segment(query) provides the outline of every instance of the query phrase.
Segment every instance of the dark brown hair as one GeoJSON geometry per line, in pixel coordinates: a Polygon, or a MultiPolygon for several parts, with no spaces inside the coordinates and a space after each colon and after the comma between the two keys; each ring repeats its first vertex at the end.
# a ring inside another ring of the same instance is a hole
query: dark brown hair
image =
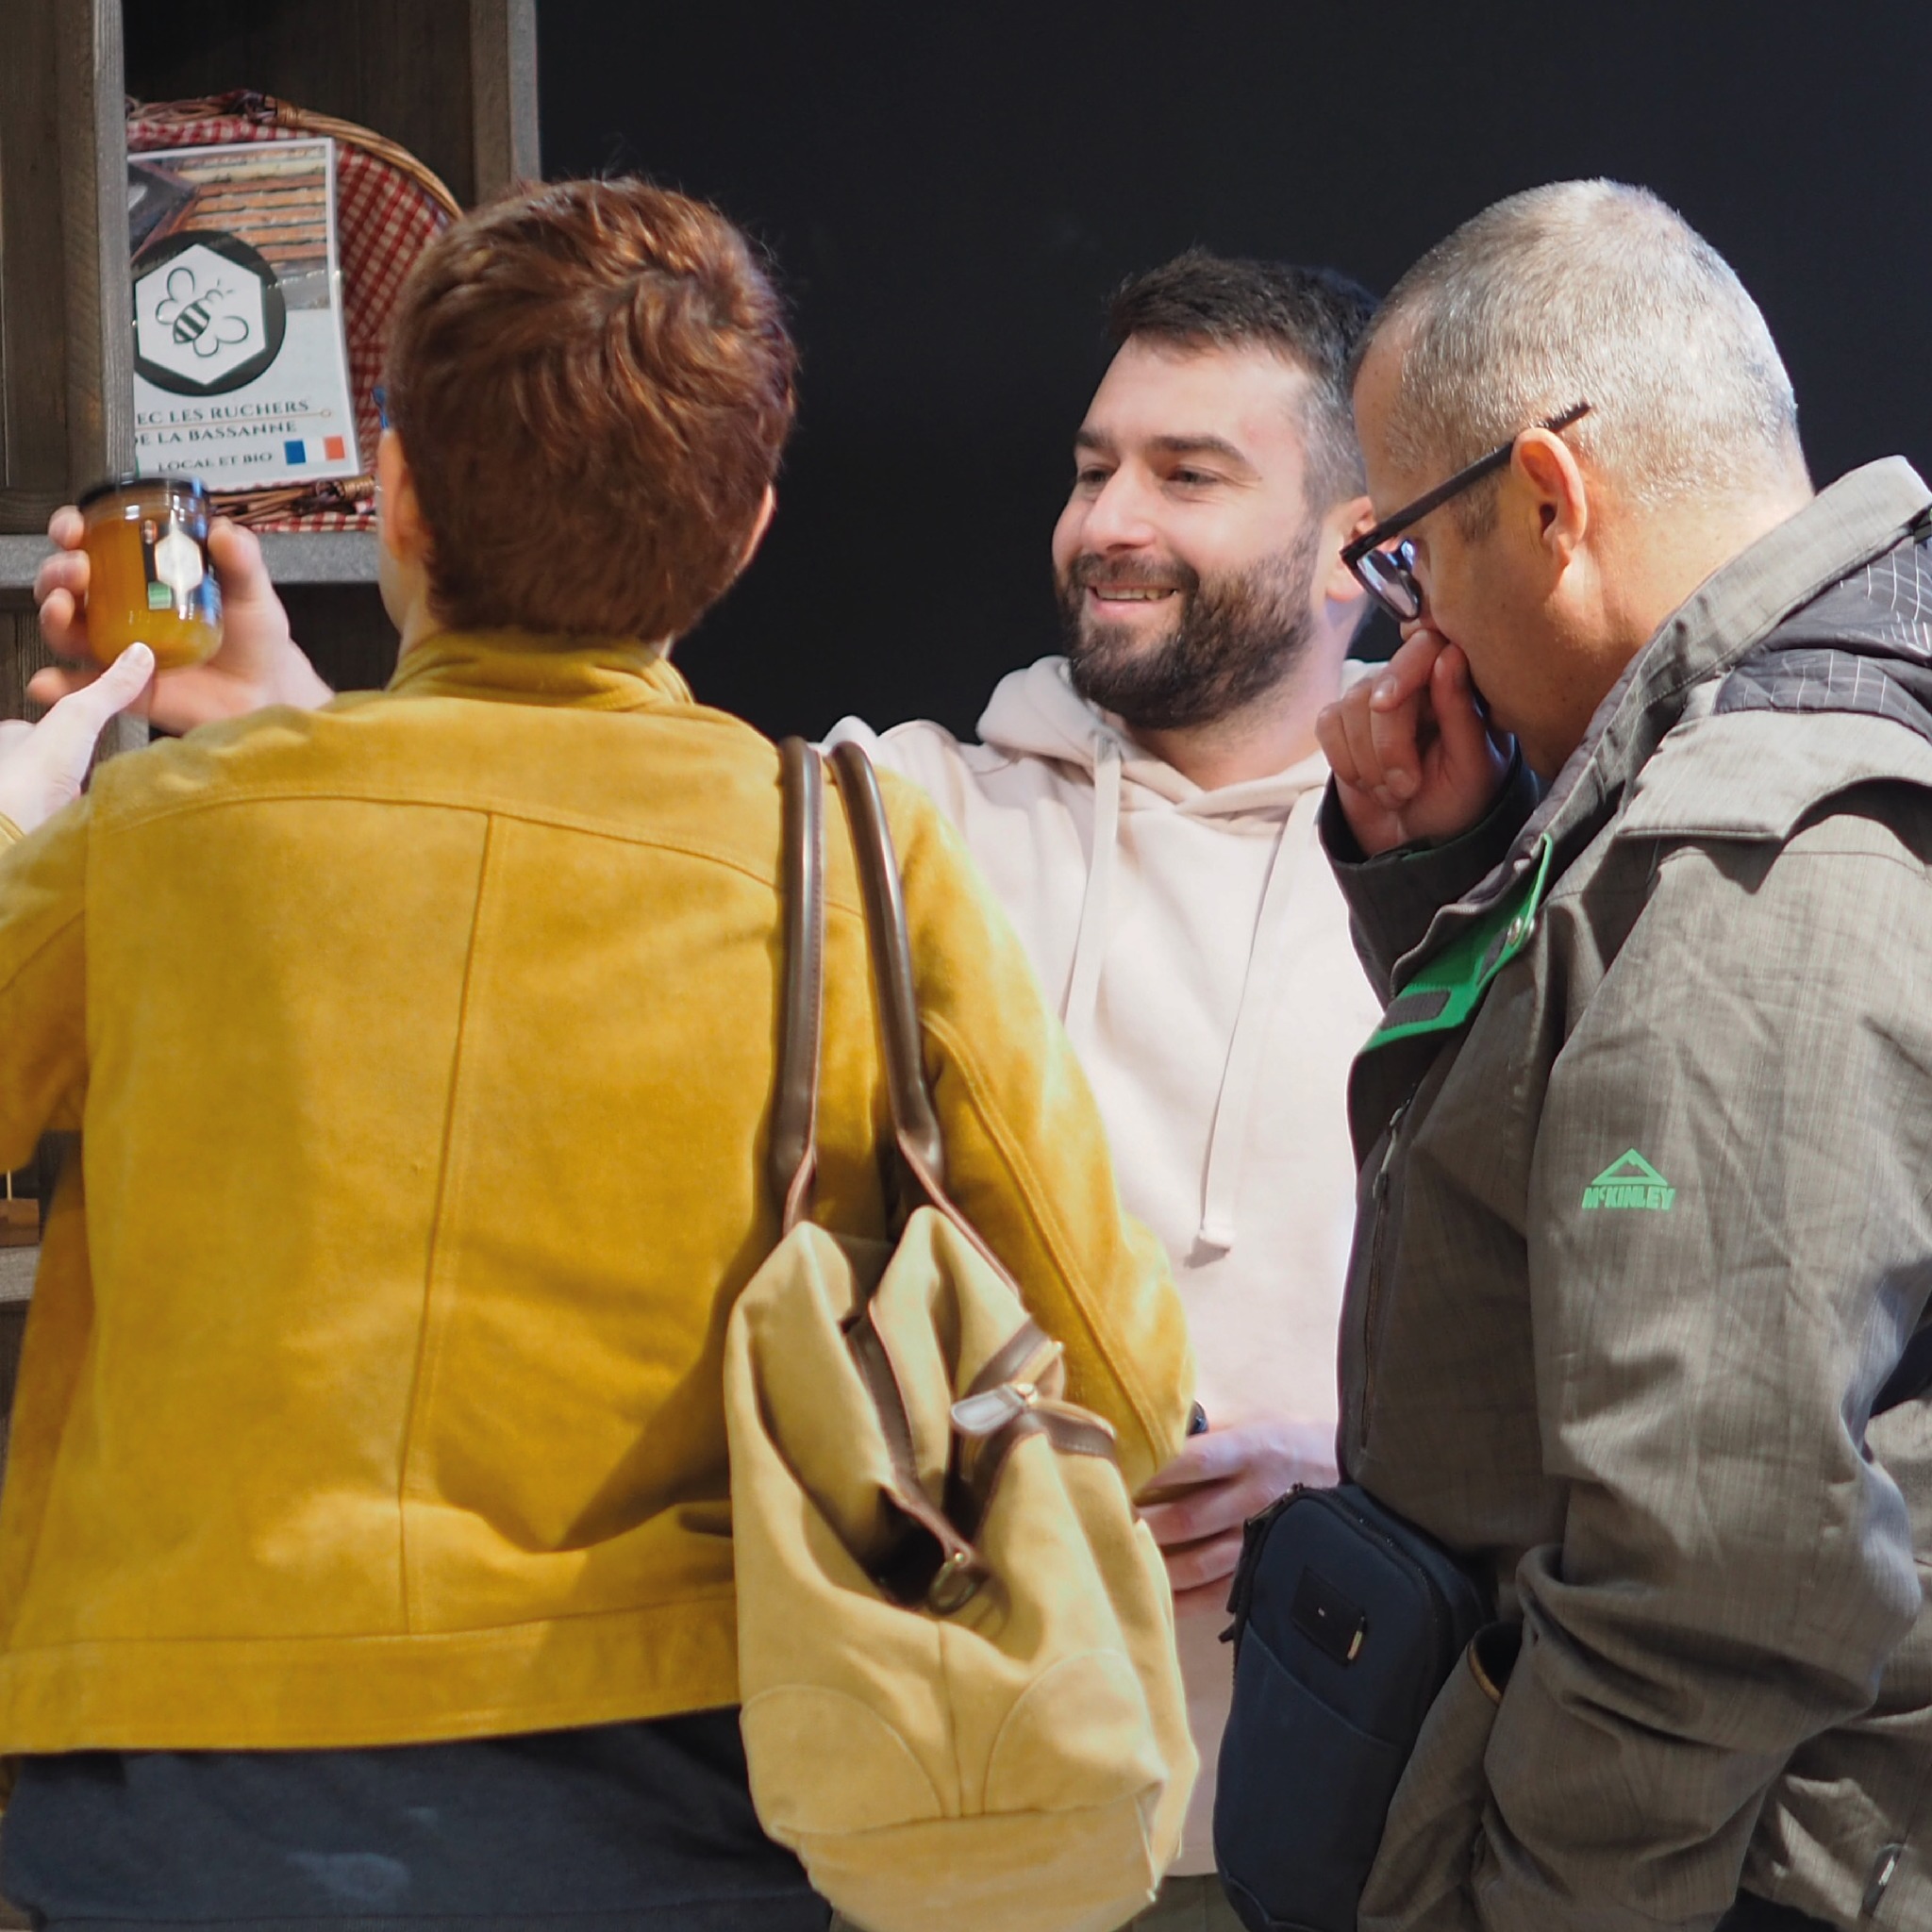
{"type": "Polygon", "coordinates": [[[1363,490],[1363,473],[1354,430],[1348,376],[1350,354],[1375,314],[1375,300],[1365,289],[1336,271],[1216,255],[1197,247],[1122,283],[1109,300],[1108,338],[1116,348],[1136,338],[1185,346],[1265,347],[1305,372],[1309,381],[1302,409],[1308,506],[1319,513],[1363,490]]]}
{"type": "Polygon", "coordinates": [[[668,640],[687,631],[736,577],[793,420],[795,356],[778,298],[745,237],[711,206],[638,180],[575,180],[538,188],[472,213],[449,228],[418,259],[399,294],[388,353],[388,396],[428,530],[430,597],[439,619],[456,628],[503,628],[668,640]]]}

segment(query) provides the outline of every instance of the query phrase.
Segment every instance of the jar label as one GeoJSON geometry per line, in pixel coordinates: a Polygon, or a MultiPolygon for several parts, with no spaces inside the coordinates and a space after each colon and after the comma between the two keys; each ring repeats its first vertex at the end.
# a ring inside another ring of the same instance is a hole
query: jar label
{"type": "Polygon", "coordinates": [[[177,519],[171,517],[164,523],[151,517],[142,520],[141,533],[147,608],[153,611],[171,611],[181,619],[199,618],[211,623],[219,623],[219,591],[208,567],[204,543],[177,519]]]}

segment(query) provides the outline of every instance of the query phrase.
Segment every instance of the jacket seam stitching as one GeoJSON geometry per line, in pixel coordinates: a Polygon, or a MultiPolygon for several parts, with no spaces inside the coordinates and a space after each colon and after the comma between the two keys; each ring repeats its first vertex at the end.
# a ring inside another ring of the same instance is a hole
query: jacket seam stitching
{"type": "Polygon", "coordinates": [[[942,1019],[927,1014],[925,1027],[945,1049],[966,1090],[968,1100],[1017,1183],[1030,1217],[1068,1291],[1068,1300],[1085,1326],[1098,1357],[1124,1394],[1154,1459],[1158,1463],[1161,1433],[1155,1421],[1153,1404],[1138,1374],[1129,1373],[1115,1354],[1088,1303],[1080,1272],[1069,1263],[1066,1232],[1055,1215],[1032,1168],[997,1108],[991,1106],[977,1071],[958,1037],[942,1019]]]}
{"type": "Polygon", "coordinates": [[[418,1342],[397,1472],[397,1535],[402,1632],[418,1635],[408,1531],[411,1468],[421,1422],[435,1382],[434,1315],[439,1299],[436,1291],[452,1189],[452,1164],[473,987],[496,836],[494,816],[486,814],[469,941],[466,952],[450,1070],[433,1215],[425,1268],[418,1342]]]}
{"type": "MultiPolygon", "coordinates": [[[[667,851],[728,869],[775,892],[779,890],[770,869],[713,846],[566,814],[476,804],[461,800],[414,797],[345,791],[340,791],[258,792],[229,791],[219,797],[174,804],[126,815],[98,828],[108,835],[174,816],[268,804],[344,803],[457,812],[575,833],[653,850],[667,851]]],[[[859,900],[827,880],[827,905],[855,914],[863,911],[859,900]]]]}
{"type": "Polygon", "coordinates": [[[225,1646],[256,1648],[320,1644],[337,1646],[358,1644],[458,1644],[507,1639],[518,1633],[602,1619],[631,1619],[689,1610],[691,1607],[735,1602],[735,1585],[725,1584],[691,1590],[676,1596],[598,1609],[551,1611],[504,1624],[475,1624],[447,1628],[420,1628],[325,1633],[198,1637],[178,1635],[154,1638],[92,1637],[8,1648],[0,1654],[0,1674],[34,1657],[59,1657],[75,1651],[180,1650],[225,1646]]]}

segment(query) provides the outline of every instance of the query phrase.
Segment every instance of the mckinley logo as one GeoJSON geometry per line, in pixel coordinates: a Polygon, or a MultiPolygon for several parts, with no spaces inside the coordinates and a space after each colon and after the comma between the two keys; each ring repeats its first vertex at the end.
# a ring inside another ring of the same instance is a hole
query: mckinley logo
{"type": "Polygon", "coordinates": [[[1581,1204],[1584,1210],[1605,1208],[1667,1211],[1674,1207],[1676,1190],[1633,1147],[1607,1167],[1584,1190],[1581,1204]]]}

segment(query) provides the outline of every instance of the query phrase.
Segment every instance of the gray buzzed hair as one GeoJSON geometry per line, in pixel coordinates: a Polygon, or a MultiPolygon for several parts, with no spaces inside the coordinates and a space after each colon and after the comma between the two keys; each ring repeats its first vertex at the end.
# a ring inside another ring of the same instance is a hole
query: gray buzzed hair
{"type": "MultiPolygon", "coordinates": [[[[1724,259],[1674,211],[1648,191],[1603,179],[1541,186],[1493,204],[1431,249],[1400,279],[1355,353],[1354,371],[1377,340],[1404,343],[1400,393],[1388,421],[1389,455],[1407,470],[1447,474],[1535,424],[1588,400],[1592,410],[1564,436],[1638,507],[1649,509],[1700,496],[1732,501],[1804,471],[1792,387],[1761,312],[1724,259]]],[[[1494,512],[1494,491],[1477,489],[1462,506],[1464,529],[1475,535],[1494,512]]]]}

